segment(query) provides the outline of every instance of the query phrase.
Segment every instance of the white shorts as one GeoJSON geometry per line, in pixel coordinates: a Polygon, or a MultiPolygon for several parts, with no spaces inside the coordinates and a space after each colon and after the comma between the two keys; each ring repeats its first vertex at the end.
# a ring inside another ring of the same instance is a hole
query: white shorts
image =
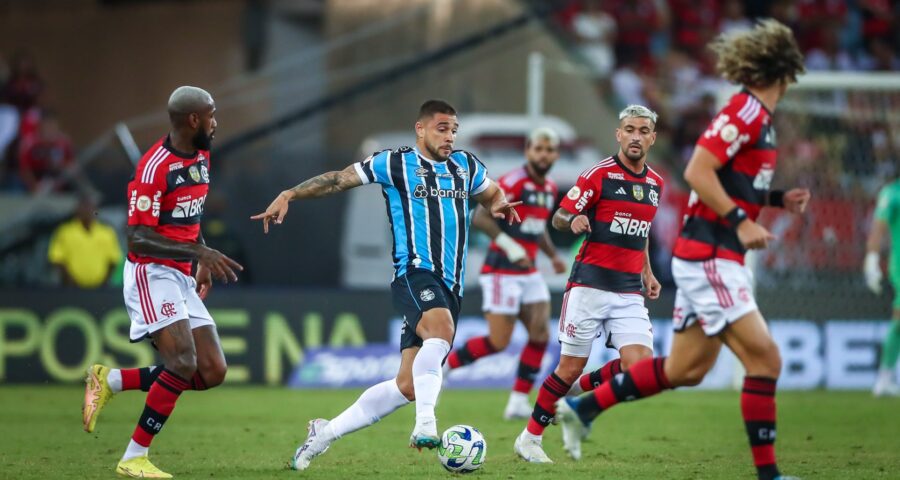
{"type": "Polygon", "coordinates": [[[123,292],[126,308],[131,319],[130,340],[136,342],[165,327],[179,320],[189,319],[191,330],[206,325],[215,325],[208,311],[196,292],[196,280],[173,268],[157,264],[137,264],[126,260],[123,277],[123,292]]]}
{"type": "Polygon", "coordinates": [[[753,275],[750,269],[734,261],[719,259],[700,261],[688,261],[673,257],[672,264],[672,273],[677,287],[673,319],[673,327],[676,332],[684,330],[694,323],[699,322],[707,336],[715,336],[722,332],[727,326],[749,313],[758,309],[753,292],[753,275]]]}
{"type": "Polygon", "coordinates": [[[528,274],[517,275],[513,274],[483,274],[478,278],[482,288],[483,300],[482,312],[504,315],[519,315],[520,305],[546,302],[550,302],[550,294],[547,284],[540,272],[533,272],[528,274]]]}
{"type": "Polygon", "coordinates": [[[641,294],[617,293],[586,287],[573,287],[565,293],[559,323],[559,336],[563,355],[578,357],[589,357],[594,339],[601,336],[607,336],[606,346],[618,350],[627,345],[644,345],[652,350],[653,343],[652,327],[647,310],[644,305],[644,298],[641,294]]]}

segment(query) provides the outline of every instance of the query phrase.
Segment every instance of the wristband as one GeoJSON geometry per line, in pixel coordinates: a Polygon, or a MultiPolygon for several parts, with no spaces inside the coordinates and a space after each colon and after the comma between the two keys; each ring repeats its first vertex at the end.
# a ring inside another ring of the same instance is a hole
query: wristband
{"type": "Polygon", "coordinates": [[[770,206],[782,208],[784,207],[784,196],[785,192],[781,190],[770,190],[768,194],[768,205],[770,206]]]}
{"type": "Polygon", "coordinates": [[[510,261],[514,263],[527,257],[527,251],[515,240],[507,234],[501,231],[494,239],[494,243],[502,250],[510,261]]]}
{"type": "Polygon", "coordinates": [[[724,216],[724,218],[728,224],[732,229],[736,229],[740,223],[747,219],[747,214],[743,209],[739,207],[735,207],[724,216]]]}

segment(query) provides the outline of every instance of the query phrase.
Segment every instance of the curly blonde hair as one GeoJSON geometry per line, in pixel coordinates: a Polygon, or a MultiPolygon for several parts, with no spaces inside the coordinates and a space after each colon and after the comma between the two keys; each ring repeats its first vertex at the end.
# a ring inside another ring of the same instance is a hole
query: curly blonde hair
{"type": "Polygon", "coordinates": [[[804,72],[804,59],[792,32],[788,27],[773,19],[766,19],[758,22],[753,29],[719,35],[708,47],[718,55],[716,67],[719,73],[728,81],[750,87],[767,87],[782,81],[793,83],[797,81],[797,75],[804,72]]]}

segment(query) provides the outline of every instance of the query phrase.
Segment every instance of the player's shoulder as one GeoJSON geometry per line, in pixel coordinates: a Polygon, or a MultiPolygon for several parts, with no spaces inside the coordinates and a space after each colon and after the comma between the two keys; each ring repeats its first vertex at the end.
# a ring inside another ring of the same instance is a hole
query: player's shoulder
{"type": "Polygon", "coordinates": [[[583,171],[580,175],[581,178],[593,181],[602,178],[606,173],[619,170],[618,164],[613,156],[609,156],[583,171]]]}
{"type": "Polygon", "coordinates": [[[522,183],[528,176],[527,172],[524,167],[519,167],[508,172],[504,174],[498,178],[498,182],[504,185],[509,186],[513,186],[517,184],[522,183]]]}
{"type": "Polygon", "coordinates": [[[743,90],[734,94],[723,108],[720,113],[728,115],[730,122],[738,122],[746,126],[761,125],[769,116],[768,111],[758,98],[746,90],[743,90]]]}

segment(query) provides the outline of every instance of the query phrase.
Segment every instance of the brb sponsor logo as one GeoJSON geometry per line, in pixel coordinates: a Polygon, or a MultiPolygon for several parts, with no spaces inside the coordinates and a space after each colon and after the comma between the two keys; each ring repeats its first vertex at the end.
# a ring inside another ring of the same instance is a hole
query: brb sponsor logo
{"type": "Polygon", "coordinates": [[[610,231],[617,234],[636,236],[648,238],[651,222],[630,218],[632,214],[617,211],[610,225],[610,231]]]}
{"type": "Polygon", "coordinates": [[[468,192],[464,190],[444,189],[427,186],[423,184],[418,184],[413,192],[414,198],[436,197],[441,198],[468,199],[468,192]]]}
{"type": "Polygon", "coordinates": [[[546,227],[546,221],[543,219],[533,217],[530,217],[523,219],[520,225],[520,231],[525,234],[536,235],[543,233],[546,227]]]}
{"type": "Polygon", "coordinates": [[[180,196],[175,206],[172,213],[172,218],[191,218],[202,214],[206,196],[206,195],[192,200],[189,195],[183,202],[180,196]]]}

